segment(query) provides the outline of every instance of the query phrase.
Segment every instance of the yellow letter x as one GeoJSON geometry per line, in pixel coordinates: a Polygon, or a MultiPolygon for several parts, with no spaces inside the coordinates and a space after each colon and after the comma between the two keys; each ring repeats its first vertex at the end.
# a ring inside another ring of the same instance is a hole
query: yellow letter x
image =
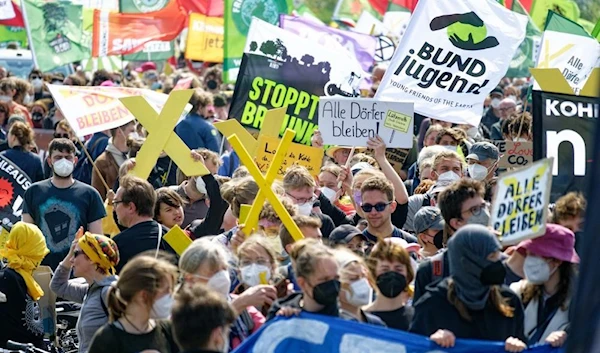
{"type": "Polygon", "coordinates": [[[148,178],[163,150],[183,172],[186,176],[197,176],[210,174],[207,168],[201,163],[196,162],[191,156],[190,150],[174,131],[175,126],[194,90],[178,90],[171,92],[159,116],[143,97],[139,96],[120,98],[124,106],[130,111],[149,133],[148,137],[137,154],[135,168],[131,171],[134,175],[144,179],[148,178]]]}

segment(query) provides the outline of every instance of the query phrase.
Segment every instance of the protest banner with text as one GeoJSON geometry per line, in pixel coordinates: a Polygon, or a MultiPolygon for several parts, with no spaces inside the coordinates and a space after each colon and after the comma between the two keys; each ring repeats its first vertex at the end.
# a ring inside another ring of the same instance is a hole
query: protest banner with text
{"type": "Polygon", "coordinates": [[[589,177],[594,161],[594,134],[600,114],[600,100],[597,98],[533,91],[533,136],[537,137],[534,141],[534,160],[545,158],[554,157],[553,178],[551,198],[552,202],[567,193],[573,191],[587,192],[589,177]]]}
{"type": "Polygon", "coordinates": [[[494,1],[468,0],[445,1],[441,0],[420,0],[417,6],[406,31],[396,51],[374,98],[391,101],[413,101],[415,112],[433,118],[459,124],[479,125],[482,114],[484,99],[504,76],[515,52],[525,37],[527,17],[514,13],[494,1]]]}
{"type": "Polygon", "coordinates": [[[360,81],[365,74],[357,61],[344,50],[336,52],[255,18],[249,31],[247,45],[240,74],[237,80],[230,110],[229,117],[237,119],[243,127],[260,131],[265,114],[269,109],[287,107],[287,113],[280,131],[280,137],[288,127],[296,132],[294,142],[309,145],[314,131],[318,125],[318,109],[319,97],[339,95],[353,97],[358,96],[360,81]]]}
{"type": "MultiPolygon", "coordinates": [[[[312,352],[345,353],[381,353],[386,352],[407,353],[506,353],[505,342],[499,342],[479,340],[470,340],[457,338],[452,348],[444,348],[434,343],[427,337],[407,332],[328,316],[311,314],[303,311],[299,315],[288,318],[281,316],[264,324],[259,330],[249,337],[236,349],[234,353],[268,352],[289,353],[312,352]]],[[[558,353],[563,352],[563,348],[553,348],[548,343],[523,350],[522,353],[558,353]]]]}
{"type": "Polygon", "coordinates": [[[187,38],[185,55],[186,59],[214,63],[223,63],[224,28],[224,19],[216,17],[209,17],[199,14],[191,13],[189,19],[189,24],[187,38]]]}
{"type": "Polygon", "coordinates": [[[368,139],[378,135],[383,138],[388,148],[411,148],[413,144],[414,116],[412,103],[388,102],[365,98],[353,98],[321,97],[319,105],[319,130],[322,136],[324,144],[348,146],[367,146],[368,139]]]}
{"type": "MultiPolygon", "coordinates": [[[[277,177],[282,178],[288,168],[293,165],[298,165],[306,167],[310,174],[314,176],[319,175],[323,157],[323,149],[292,143],[289,148],[278,172],[277,177]]],[[[281,140],[276,137],[260,135],[257,142],[256,159],[256,163],[262,173],[266,173],[274,157],[281,140]]]]}
{"type": "Polygon", "coordinates": [[[15,223],[21,219],[24,196],[26,190],[31,186],[32,182],[28,175],[24,172],[10,160],[0,155],[0,224],[9,225],[8,229],[15,223]]]}
{"type": "Polygon", "coordinates": [[[491,141],[499,150],[501,156],[498,165],[499,168],[503,169],[519,167],[525,166],[529,164],[533,161],[533,142],[524,142],[526,141],[519,142],[504,140],[498,140],[494,141],[491,141]]]}
{"type": "Polygon", "coordinates": [[[545,232],[552,181],[552,169],[553,159],[549,158],[538,161],[520,169],[502,174],[497,181],[497,187],[491,210],[491,226],[500,234],[499,238],[503,245],[512,245],[524,240],[543,235],[545,232]]]}
{"type": "MultiPolygon", "coordinates": [[[[97,132],[112,129],[123,125],[134,119],[133,115],[118,99],[131,96],[142,96],[149,101],[152,106],[157,112],[161,111],[168,97],[168,95],[146,89],[118,87],[89,87],[67,86],[47,85],[56,103],[78,136],[83,136],[97,132]]],[[[188,104],[182,118],[187,114],[192,107],[188,104]]]]}

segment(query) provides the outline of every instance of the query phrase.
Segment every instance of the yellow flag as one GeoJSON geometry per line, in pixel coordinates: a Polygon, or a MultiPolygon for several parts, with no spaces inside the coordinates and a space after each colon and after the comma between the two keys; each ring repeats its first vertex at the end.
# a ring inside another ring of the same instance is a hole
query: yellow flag
{"type": "Polygon", "coordinates": [[[210,17],[195,13],[190,14],[187,40],[185,52],[186,59],[202,61],[214,63],[222,63],[224,55],[223,49],[224,39],[224,18],[210,17]]]}

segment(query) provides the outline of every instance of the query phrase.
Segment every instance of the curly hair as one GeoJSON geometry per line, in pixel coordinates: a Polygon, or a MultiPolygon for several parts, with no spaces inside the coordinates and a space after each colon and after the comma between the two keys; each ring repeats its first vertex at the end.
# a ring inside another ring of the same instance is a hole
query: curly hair
{"type": "Polygon", "coordinates": [[[553,223],[560,223],[560,221],[572,219],[577,217],[581,217],[585,215],[585,211],[587,206],[587,202],[583,194],[576,192],[570,192],[560,198],[556,201],[552,219],[553,223]]]}
{"type": "Polygon", "coordinates": [[[15,136],[17,139],[20,145],[24,147],[29,145],[33,143],[34,139],[34,133],[32,128],[28,125],[24,123],[18,121],[13,123],[9,131],[9,135],[15,136]]]}

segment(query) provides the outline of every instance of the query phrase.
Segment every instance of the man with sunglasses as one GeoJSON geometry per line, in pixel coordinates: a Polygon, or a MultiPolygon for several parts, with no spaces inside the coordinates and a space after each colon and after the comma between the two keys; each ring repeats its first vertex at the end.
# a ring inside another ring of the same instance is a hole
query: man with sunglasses
{"type": "Polygon", "coordinates": [[[361,195],[362,202],[360,206],[363,211],[368,224],[363,233],[367,241],[370,246],[374,245],[379,240],[392,237],[402,238],[410,243],[417,243],[417,239],[412,235],[397,228],[392,223],[391,216],[397,206],[394,196],[394,187],[390,181],[382,177],[375,176],[366,180],[361,187],[361,195]]]}
{"type": "MultiPolygon", "coordinates": [[[[472,179],[464,178],[453,183],[440,193],[437,199],[437,203],[445,223],[443,241],[444,248],[447,245],[448,239],[460,228],[468,224],[478,224],[488,226],[490,215],[488,209],[488,204],[484,201],[485,189],[483,183],[472,179]]],[[[414,302],[416,303],[420,296],[425,293],[425,287],[450,275],[447,253],[443,250],[420,265],[416,275],[415,282],[414,302]]]]}

